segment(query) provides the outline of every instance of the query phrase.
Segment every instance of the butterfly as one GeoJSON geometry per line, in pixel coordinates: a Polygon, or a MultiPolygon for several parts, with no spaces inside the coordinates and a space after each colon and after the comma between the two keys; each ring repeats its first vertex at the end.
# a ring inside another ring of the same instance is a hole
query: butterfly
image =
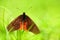
{"type": "Polygon", "coordinates": [[[35,23],[24,13],[26,12],[23,12],[23,14],[19,16],[14,20],[7,26],[7,30],[11,32],[17,30],[26,30],[31,32],[35,34],[41,33],[40,32],[40,31],[35,23]]]}

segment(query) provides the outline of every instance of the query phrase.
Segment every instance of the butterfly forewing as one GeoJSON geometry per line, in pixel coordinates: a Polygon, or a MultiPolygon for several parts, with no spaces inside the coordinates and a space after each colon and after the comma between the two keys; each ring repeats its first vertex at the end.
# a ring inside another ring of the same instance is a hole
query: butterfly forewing
{"type": "Polygon", "coordinates": [[[35,23],[27,16],[28,23],[28,27],[27,27],[29,31],[34,32],[32,33],[36,34],[40,33],[40,31],[35,23]]]}
{"type": "Polygon", "coordinates": [[[22,16],[19,16],[9,24],[7,28],[9,32],[10,31],[18,30],[20,26],[20,24],[19,24],[21,19],[19,18],[22,16]]]}

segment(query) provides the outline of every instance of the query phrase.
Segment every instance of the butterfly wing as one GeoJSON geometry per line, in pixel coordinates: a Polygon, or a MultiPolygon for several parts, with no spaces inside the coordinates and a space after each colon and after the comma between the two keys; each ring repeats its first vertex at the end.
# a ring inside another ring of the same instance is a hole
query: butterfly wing
{"type": "Polygon", "coordinates": [[[40,31],[35,23],[27,16],[26,21],[27,19],[28,23],[27,29],[33,33],[36,34],[40,33],[40,31]]]}
{"type": "Polygon", "coordinates": [[[19,18],[23,16],[19,16],[14,20],[7,26],[7,30],[10,31],[18,30],[20,27],[20,21],[21,19],[19,18]]]}

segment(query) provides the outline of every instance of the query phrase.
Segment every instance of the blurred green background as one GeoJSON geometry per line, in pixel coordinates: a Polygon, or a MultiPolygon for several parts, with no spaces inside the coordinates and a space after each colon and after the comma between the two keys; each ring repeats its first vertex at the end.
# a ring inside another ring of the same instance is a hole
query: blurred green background
{"type": "Polygon", "coordinates": [[[60,0],[0,0],[0,40],[60,40],[60,0]],[[35,22],[38,27],[40,31],[40,33],[36,35],[32,34],[34,33],[23,31],[25,32],[20,31],[20,30],[10,33],[7,31],[7,25],[14,19],[23,13],[24,11],[26,14],[27,15],[35,22]]]}

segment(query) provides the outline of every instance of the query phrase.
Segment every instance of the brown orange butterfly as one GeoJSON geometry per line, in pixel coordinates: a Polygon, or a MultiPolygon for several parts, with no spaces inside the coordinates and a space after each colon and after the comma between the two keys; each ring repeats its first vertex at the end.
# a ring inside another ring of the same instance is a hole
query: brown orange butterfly
{"type": "Polygon", "coordinates": [[[24,14],[19,16],[8,25],[7,30],[11,32],[17,30],[27,30],[33,32],[35,34],[41,33],[40,32],[40,31],[36,25],[25,13],[25,12],[22,13],[24,14]]]}

